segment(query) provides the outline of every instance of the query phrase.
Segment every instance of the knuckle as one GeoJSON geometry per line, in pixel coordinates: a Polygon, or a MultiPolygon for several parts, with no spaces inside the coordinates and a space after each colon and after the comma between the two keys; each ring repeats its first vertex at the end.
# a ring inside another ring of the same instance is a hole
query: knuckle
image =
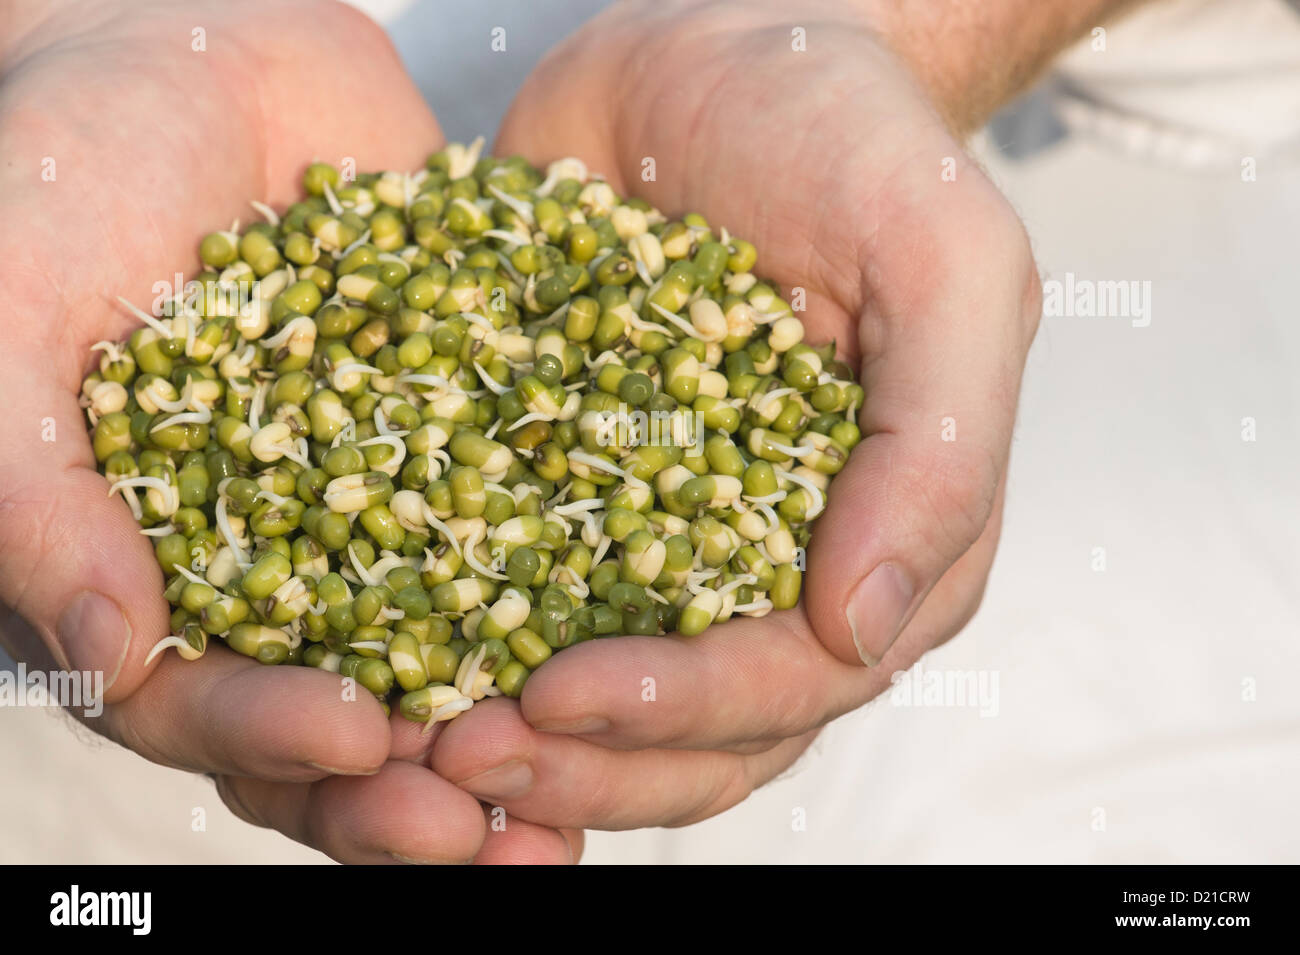
{"type": "Polygon", "coordinates": [[[769,711],[760,725],[768,729],[764,736],[782,738],[794,736],[825,723],[829,717],[827,710],[828,696],[817,692],[808,692],[807,688],[824,685],[826,681],[828,652],[814,632],[806,638],[790,645],[800,647],[798,654],[791,652],[789,659],[782,665],[785,673],[770,685],[787,685],[796,689],[787,696],[771,694],[769,711]]]}
{"type": "Polygon", "coordinates": [[[719,753],[701,754],[714,762],[715,769],[702,780],[698,794],[681,810],[676,818],[667,824],[671,828],[681,827],[705,820],[726,811],[746,799],[752,793],[754,786],[748,772],[745,757],[719,753]]]}
{"type": "Polygon", "coordinates": [[[963,553],[981,536],[993,512],[1000,476],[1000,468],[991,455],[981,449],[961,450],[955,444],[945,454],[930,461],[921,479],[922,497],[928,509],[930,545],[948,560],[954,560],[963,553]]]}
{"type": "Polygon", "coordinates": [[[934,630],[933,647],[942,644],[963,630],[979,611],[986,592],[993,551],[997,542],[997,520],[990,523],[990,532],[987,537],[960,558],[939,581],[921,613],[932,604],[937,608],[945,608],[934,630]]]}
{"type": "Polygon", "coordinates": [[[295,840],[324,852],[339,861],[343,861],[346,845],[338,837],[338,828],[333,824],[333,816],[326,804],[329,797],[331,779],[326,779],[323,784],[314,784],[309,787],[304,804],[296,817],[292,813],[288,820],[277,820],[273,827],[295,840]]]}
{"type": "Polygon", "coordinates": [[[1015,316],[1019,323],[1021,349],[1026,351],[1036,332],[1042,309],[1042,282],[1036,266],[1029,236],[1022,222],[1006,202],[999,197],[1004,213],[991,228],[991,248],[1001,266],[1000,271],[1012,283],[1008,291],[1010,300],[1017,308],[1015,316]]]}
{"type": "Polygon", "coordinates": [[[266,824],[257,814],[252,811],[242,797],[239,791],[239,782],[236,778],[216,773],[213,778],[218,794],[222,801],[233,814],[246,823],[259,827],[265,828],[266,824]]]}
{"type": "Polygon", "coordinates": [[[594,775],[585,791],[578,793],[570,816],[574,824],[585,828],[601,821],[616,820],[626,809],[626,792],[615,782],[615,774],[607,773],[599,773],[594,775]]]}
{"type": "Polygon", "coordinates": [[[1032,258],[1028,262],[1020,306],[1020,314],[1026,338],[1026,347],[1036,334],[1041,321],[1043,309],[1043,290],[1042,279],[1032,258]]]}
{"type": "Polygon", "coordinates": [[[1008,273],[1019,281],[1017,303],[1022,335],[1022,346],[1026,351],[1036,333],[1041,318],[1043,296],[1042,279],[1037,268],[1030,239],[1021,221],[1013,216],[1013,233],[1005,240],[1009,243],[1006,257],[1010,263],[1008,273]]]}
{"type": "Polygon", "coordinates": [[[123,703],[107,708],[104,735],[147,760],[166,767],[180,769],[189,769],[194,768],[183,764],[165,753],[163,749],[151,739],[152,731],[146,728],[136,714],[139,707],[133,704],[133,700],[129,699],[123,703]]]}
{"type": "Polygon", "coordinates": [[[959,612],[950,631],[950,635],[954,635],[964,629],[969,622],[973,619],[981,606],[986,593],[988,576],[984,574],[979,576],[964,602],[960,606],[959,612]]]}
{"type": "Polygon", "coordinates": [[[1036,269],[1031,242],[1022,220],[1007,200],[990,182],[981,178],[977,186],[964,193],[960,208],[935,225],[935,233],[932,238],[936,271],[964,277],[960,281],[969,281],[972,274],[972,235],[979,235],[977,267],[983,281],[989,282],[988,293],[1004,298],[1007,305],[1015,305],[1024,349],[1033,338],[1041,313],[1041,280],[1036,269]]]}
{"type": "Polygon", "coordinates": [[[46,536],[57,514],[54,502],[40,495],[28,495],[17,481],[8,488],[0,487],[0,553],[8,558],[1,564],[5,569],[2,593],[7,604],[22,613],[22,596],[28,589],[38,570],[29,558],[25,567],[11,558],[16,554],[37,555],[45,552],[46,536]],[[16,562],[20,566],[8,566],[16,562]]]}

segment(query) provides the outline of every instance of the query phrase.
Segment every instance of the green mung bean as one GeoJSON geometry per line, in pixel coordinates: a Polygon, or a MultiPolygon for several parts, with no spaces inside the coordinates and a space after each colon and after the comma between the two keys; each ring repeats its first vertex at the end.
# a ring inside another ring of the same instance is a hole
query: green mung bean
{"type": "Polygon", "coordinates": [[[200,242],[199,296],[173,302],[121,344],[106,343],[82,389],[96,462],[153,540],[175,631],[154,650],[174,647],[187,660],[203,656],[210,635],[263,664],[302,664],[349,676],[382,701],[400,690],[399,712],[420,722],[451,719],[489,692],[520,696],[529,673],[561,648],[615,634],[699,633],[717,621],[797,606],[810,522],[825,509],[828,485],[862,437],[856,418],[866,396],[833,345],[804,341],[804,326],[775,288],[753,276],[758,250],[693,213],[670,222],[641,200],[625,200],[571,159],[537,171],[522,161],[482,158],[480,145],[451,144],[431,157],[421,173],[364,174],[347,181],[328,163],[311,163],[302,176],[307,198],[267,221],[206,234],[200,242]]]}

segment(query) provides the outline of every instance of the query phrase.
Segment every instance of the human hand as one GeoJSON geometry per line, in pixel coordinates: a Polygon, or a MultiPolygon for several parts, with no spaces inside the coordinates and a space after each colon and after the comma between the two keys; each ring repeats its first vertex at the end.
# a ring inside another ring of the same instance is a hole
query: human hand
{"type": "Polygon", "coordinates": [[[169,627],[161,573],[147,540],[96,469],[77,396],[92,342],[120,339],[138,323],[113,301],[119,295],[144,303],[155,281],[195,270],[198,235],[250,213],[250,198],[281,206],[297,197],[306,160],[354,158],[359,169],[418,168],[443,137],[380,28],[347,6],[310,0],[119,4],[57,0],[11,6],[0,49],[0,309],[0,598],[29,628],[8,617],[7,647],[29,665],[104,672],[106,707],[93,728],[155,762],[214,775],[223,799],[239,815],[348,861],[569,861],[579,855],[582,836],[512,821],[508,832],[490,831],[478,801],[418,764],[393,756],[389,723],[373,698],[344,702],[337,677],[305,667],[266,668],[214,642],[200,662],[188,663],[169,653],[146,666],[145,656],[169,627]]]}
{"type": "Polygon", "coordinates": [[[608,828],[687,824],[723,811],[791,764],[825,723],[877,696],[897,671],[961,629],[978,607],[997,541],[1008,453],[1022,368],[1040,311],[1038,280],[1024,231],[1011,209],[955,140],[911,68],[888,49],[873,20],[839,2],[803,4],[793,23],[783,3],[637,2],[613,6],[552,52],[528,80],[509,114],[495,150],[539,162],[576,154],[622,193],[640,195],[672,215],[695,211],[759,248],[758,275],[806,291],[808,340],[837,340],[841,357],[859,370],[868,397],[859,417],[864,438],[833,485],[828,508],[813,530],[802,605],[761,619],[739,618],[692,638],[629,637],[585,643],[560,654],[530,678],[521,701],[487,700],[446,728],[431,756],[434,770],[516,815],[545,825],[608,828]],[[807,52],[792,50],[792,28],[805,27],[807,52]],[[653,703],[642,694],[653,679],[653,703]],[[651,159],[656,176],[642,180],[651,159]]]}

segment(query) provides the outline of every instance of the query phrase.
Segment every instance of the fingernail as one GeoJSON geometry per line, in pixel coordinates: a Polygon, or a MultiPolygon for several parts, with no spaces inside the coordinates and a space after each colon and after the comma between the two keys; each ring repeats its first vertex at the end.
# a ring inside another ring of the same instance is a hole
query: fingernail
{"type": "Polygon", "coordinates": [[[56,627],[56,637],[71,671],[101,671],[104,675],[104,690],[111,688],[122,668],[131,638],[131,630],[122,611],[114,601],[94,591],[84,591],[76,596],[62,613],[56,627]]]}
{"type": "Polygon", "coordinates": [[[478,797],[494,799],[504,799],[520,796],[530,788],[534,778],[532,768],[526,762],[514,760],[503,765],[477,775],[457,784],[463,789],[478,797]]]}
{"type": "Polygon", "coordinates": [[[914,589],[900,569],[892,563],[882,563],[854,588],[848,603],[847,616],[854,644],[863,663],[870,668],[876,666],[898,637],[906,613],[911,603],[914,589]]]}
{"type": "Polygon", "coordinates": [[[591,717],[575,721],[559,723],[552,723],[540,722],[533,725],[539,731],[560,734],[569,734],[573,735],[601,733],[610,729],[610,722],[602,717],[591,717]]]}

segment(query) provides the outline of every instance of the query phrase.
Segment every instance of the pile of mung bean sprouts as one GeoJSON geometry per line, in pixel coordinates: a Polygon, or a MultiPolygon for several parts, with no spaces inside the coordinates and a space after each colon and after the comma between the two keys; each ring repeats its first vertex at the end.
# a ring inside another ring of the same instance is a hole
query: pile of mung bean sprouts
{"type": "Polygon", "coordinates": [[[81,388],[98,465],[151,539],[165,578],[173,632],[154,647],[197,660],[213,636],[263,664],[303,664],[348,676],[388,707],[398,690],[402,716],[432,726],[493,695],[519,696],[530,672],[559,650],[588,639],[625,634],[698,634],[715,622],[797,605],[810,522],[825,508],[828,484],[861,436],[854,419],[864,394],[831,345],[811,347],[789,304],[752,273],[757,250],[694,214],[672,222],[640,199],[622,199],[577,159],[553,161],[543,174],[523,160],[481,157],[482,142],[444,147],[417,173],[364,174],[345,182],[336,167],[313,162],[303,176],[307,197],[281,214],[252,202],[263,222],[211,233],[199,245],[203,272],[146,311],[121,301],[144,323],[123,343],[99,342],[97,366],[81,388]]]}

